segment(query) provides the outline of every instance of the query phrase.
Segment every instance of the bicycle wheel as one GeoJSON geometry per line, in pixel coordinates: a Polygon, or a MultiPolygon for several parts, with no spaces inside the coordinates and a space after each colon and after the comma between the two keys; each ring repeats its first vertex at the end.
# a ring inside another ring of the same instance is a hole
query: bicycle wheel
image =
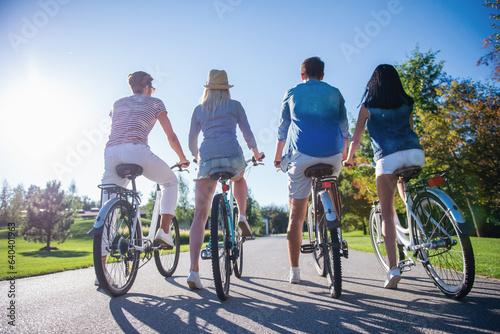
{"type": "Polygon", "coordinates": [[[233,259],[233,266],[236,278],[241,278],[242,274],[243,264],[243,246],[244,244],[242,236],[242,231],[238,224],[238,208],[235,206],[233,209],[233,224],[235,236],[234,240],[235,244],[234,251],[238,256],[235,255],[233,259]]]}
{"type": "Polygon", "coordinates": [[[342,274],[340,252],[340,242],[339,233],[338,229],[330,230],[331,243],[329,243],[328,252],[329,255],[326,262],[328,266],[327,272],[328,280],[330,286],[329,290],[332,297],[339,298],[341,294],[342,286],[342,274]]]}
{"type": "Polygon", "coordinates": [[[309,207],[309,211],[308,216],[312,223],[308,222],[309,238],[310,244],[315,244],[315,247],[312,253],[316,270],[321,277],[326,277],[326,269],[325,262],[324,249],[323,245],[327,242],[326,224],[326,220],[323,208],[320,203],[318,198],[317,202],[320,207],[317,211],[318,211],[317,217],[316,217],[312,203],[309,207]]]}
{"type": "Polygon", "coordinates": [[[231,262],[229,252],[231,248],[231,245],[227,215],[224,199],[222,194],[215,195],[212,203],[210,228],[211,230],[210,239],[212,259],[212,266],[214,278],[214,282],[218,298],[221,300],[226,300],[229,295],[231,262]]]}
{"type": "MultiPolygon", "coordinates": [[[[131,211],[130,204],[126,201],[122,200],[113,204],[104,217],[104,224],[102,233],[94,236],[93,251],[94,263],[96,275],[100,286],[106,293],[112,296],[119,296],[124,294],[131,288],[136,277],[140,258],[139,252],[134,250],[133,246],[135,241],[131,239],[132,229],[131,223],[133,219],[131,211]]],[[[136,230],[135,238],[137,243],[141,242],[140,230],[136,230]]]]}
{"type": "MultiPolygon", "coordinates": [[[[170,225],[170,229],[174,243],[174,247],[164,247],[154,252],[155,261],[157,268],[161,275],[165,277],[170,277],[175,271],[178,264],[180,253],[180,239],[179,228],[178,223],[175,217],[173,217],[170,225]]],[[[160,229],[160,223],[161,217],[159,217],[157,226],[156,230],[160,229]]],[[[157,247],[161,245],[155,242],[153,245],[157,247]]]]}
{"type": "Polygon", "coordinates": [[[429,192],[423,192],[415,201],[411,211],[416,214],[420,222],[414,220],[412,226],[416,244],[426,246],[418,250],[417,255],[423,262],[424,268],[435,284],[445,295],[459,299],[465,297],[472,288],[475,276],[475,264],[472,246],[469,237],[461,233],[456,222],[449,209],[439,197],[429,192]]]}
{"type": "Polygon", "coordinates": [[[373,208],[370,213],[369,223],[370,237],[373,247],[376,256],[380,264],[386,272],[389,271],[389,262],[386,251],[385,244],[382,231],[382,220],[381,215],[379,209],[373,208]]]}

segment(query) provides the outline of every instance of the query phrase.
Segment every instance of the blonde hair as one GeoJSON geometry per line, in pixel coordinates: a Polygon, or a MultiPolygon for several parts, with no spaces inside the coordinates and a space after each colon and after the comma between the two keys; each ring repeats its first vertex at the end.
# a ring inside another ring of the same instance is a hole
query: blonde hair
{"type": "Polygon", "coordinates": [[[208,89],[206,87],[204,93],[200,100],[201,105],[203,110],[209,114],[215,114],[218,107],[226,105],[229,101],[230,97],[229,89],[208,89]]]}

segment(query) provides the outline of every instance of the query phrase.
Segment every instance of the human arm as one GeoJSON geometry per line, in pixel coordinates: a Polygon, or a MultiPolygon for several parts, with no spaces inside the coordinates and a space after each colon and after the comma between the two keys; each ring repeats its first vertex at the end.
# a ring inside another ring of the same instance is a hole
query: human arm
{"type": "Polygon", "coordinates": [[[291,119],[290,108],[288,102],[290,95],[290,91],[287,91],[284,98],[281,111],[280,122],[278,128],[277,140],[274,161],[274,165],[276,168],[280,168],[283,155],[283,150],[287,140],[288,134],[288,130],[291,124],[291,119]]]}
{"type": "Polygon", "coordinates": [[[364,131],[366,121],[369,119],[369,112],[367,108],[363,105],[362,105],[359,112],[357,121],[355,129],[350,146],[348,151],[347,158],[343,162],[343,166],[353,167],[354,165],[353,158],[357,148],[361,140],[362,135],[364,131]]]}
{"type": "Polygon", "coordinates": [[[171,147],[178,156],[179,160],[178,164],[185,166],[189,166],[190,162],[186,158],[184,154],[181,146],[177,136],[174,132],[166,111],[162,111],[158,116],[158,120],[164,131],[171,147]]]}
{"type": "Polygon", "coordinates": [[[248,147],[252,152],[254,157],[258,162],[263,160],[264,153],[259,151],[257,145],[255,138],[252,131],[245,112],[240,103],[238,107],[239,114],[238,112],[238,125],[248,147]]]}
{"type": "Polygon", "coordinates": [[[200,160],[199,156],[198,139],[199,134],[201,131],[201,126],[196,116],[197,112],[197,108],[193,112],[191,119],[190,129],[189,134],[189,149],[192,155],[197,162],[201,161],[200,160]]]}
{"type": "Polygon", "coordinates": [[[281,167],[282,153],[286,142],[284,142],[277,140],[276,147],[276,149],[274,159],[274,165],[276,168],[280,168],[281,167]]]}

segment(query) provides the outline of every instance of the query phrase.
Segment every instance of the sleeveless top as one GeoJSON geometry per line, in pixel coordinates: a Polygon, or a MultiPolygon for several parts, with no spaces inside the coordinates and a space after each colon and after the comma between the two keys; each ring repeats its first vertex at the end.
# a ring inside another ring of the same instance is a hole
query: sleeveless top
{"type": "Polygon", "coordinates": [[[409,121],[410,116],[413,109],[413,105],[404,104],[399,107],[394,109],[368,108],[370,115],[367,123],[367,127],[374,153],[374,160],[376,161],[383,157],[396,152],[411,149],[423,149],[415,132],[411,129],[409,121]]]}

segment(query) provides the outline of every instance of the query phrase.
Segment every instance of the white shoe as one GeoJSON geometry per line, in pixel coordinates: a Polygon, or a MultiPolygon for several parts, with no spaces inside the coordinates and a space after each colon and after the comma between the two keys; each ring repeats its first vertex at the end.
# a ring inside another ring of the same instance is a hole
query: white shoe
{"type": "Polygon", "coordinates": [[[246,217],[242,216],[240,216],[239,219],[238,226],[241,228],[243,237],[250,237],[252,236],[252,232],[247,220],[246,221],[246,217]]]}
{"type": "Polygon", "coordinates": [[[197,290],[203,289],[204,287],[201,282],[199,272],[190,271],[190,273],[187,279],[188,287],[189,285],[190,289],[197,290]]]}
{"type": "Polygon", "coordinates": [[[387,277],[385,282],[384,284],[384,288],[391,289],[397,289],[397,285],[401,278],[401,274],[399,268],[397,267],[392,267],[390,271],[387,273],[387,277]]]}
{"type": "Polygon", "coordinates": [[[169,247],[173,247],[175,246],[173,240],[172,235],[170,230],[169,229],[169,233],[165,233],[161,227],[157,232],[155,237],[155,241],[159,243],[163,246],[169,247]]]}
{"type": "Polygon", "coordinates": [[[292,267],[291,269],[290,267],[290,272],[288,276],[288,279],[289,283],[294,284],[299,284],[301,280],[300,279],[300,271],[299,267],[292,267]]]}
{"type": "MultiPolygon", "coordinates": [[[[108,282],[111,286],[115,286],[116,285],[113,278],[112,278],[110,274],[106,271],[105,274],[105,276],[108,282]]],[[[95,282],[95,286],[100,286],[99,280],[98,279],[96,275],[95,282]]]]}

